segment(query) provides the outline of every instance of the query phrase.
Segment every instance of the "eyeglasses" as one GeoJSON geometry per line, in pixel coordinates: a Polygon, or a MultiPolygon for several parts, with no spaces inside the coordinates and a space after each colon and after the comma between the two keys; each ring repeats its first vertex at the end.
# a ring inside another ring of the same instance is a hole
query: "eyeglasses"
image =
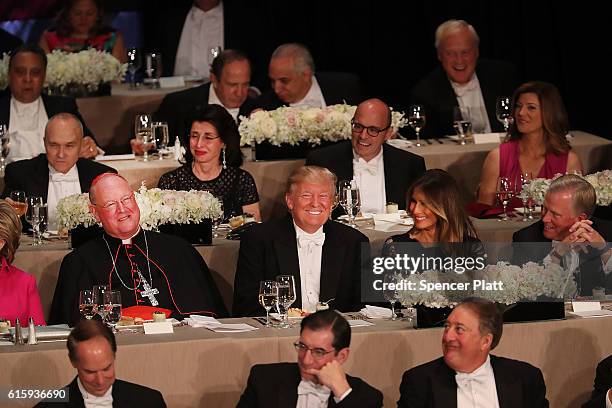
{"type": "Polygon", "coordinates": [[[306,351],[310,351],[313,358],[319,360],[317,359],[321,359],[326,355],[335,351],[336,350],[329,350],[329,351],[319,348],[310,348],[308,347],[304,344],[298,341],[297,340],[294,344],[295,349],[299,353],[306,353],[306,351]]]}
{"type": "Polygon", "coordinates": [[[380,133],[385,131],[390,128],[390,125],[384,128],[380,129],[376,127],[372,126],[367,127],[357,122],[353,119],[351,121],[351,125],[352,131],[358,134],[362,133],[364,129],[367,131],[368,135],[372,136],[373,137],[377,137],[380,133]]]}
{"type": "MultiPolygon", "coordinates": [[[[111,212],[112,212],[116,211],[118,207],[118,201],[113,200],[106,203],[101,207],[106,211],[111,212]]],[[[124,197],[119,200],[123,206],[130,206],[134,197],[134,195],[132,194],[124,197]]]]}
{"type": "Polygon", "coordinates": [[[194,140],[200,141],[200,139],[202,139],[206,142],[210,142],[216,139],[218,139],[221,137],[219,136],[212,136],[209,134],[198,134],[194,133],[190,135],[190,138],[194,140]]]}

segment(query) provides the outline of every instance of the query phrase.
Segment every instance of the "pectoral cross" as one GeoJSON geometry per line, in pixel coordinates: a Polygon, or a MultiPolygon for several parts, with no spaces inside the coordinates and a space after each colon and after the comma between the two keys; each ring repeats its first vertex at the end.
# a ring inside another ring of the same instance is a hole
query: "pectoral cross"
{"type": "Polygon", "coordinates": [[[140,271],[141,270],[138,270],[138,274],[141,281],[143,285],[143,289],[145,289],[140,292],[141,297],[148,297],[150,302],[152,306],[158,306],[159,304],[154,295],[158,294],[159,292],[156,288],[152,288],[140,271]]]}

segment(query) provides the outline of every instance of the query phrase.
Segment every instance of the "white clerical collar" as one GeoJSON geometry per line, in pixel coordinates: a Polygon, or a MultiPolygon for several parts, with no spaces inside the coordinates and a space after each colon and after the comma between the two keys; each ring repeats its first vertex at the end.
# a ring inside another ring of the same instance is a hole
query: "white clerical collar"
{"type": "Polygon", "coordinates": [[[15,98],[11,96],[11,103],[13,104],[14,110],[19,116],[32,116],[37,115],[40,109],[40,105],[42,101],[40,95],[35,101],[28,103],[24,103],[19,101],[15,98]]]}
{"type": "Polygon", "coordinates": [[[475,72],[474,73],[471,78],[468,82],[464,84],[460,84],[450,80],[451,85],[453,88],[457,96],[461,97],[465,94],[471,91],[478,90],[479,88],[479,82],[475,72]]]}
{"type": "Polygon", "coordinates": [[[217,104],[223,107],[231,114],[235,121],[237,121],[237,119],[239,111],[239,107],[237,108],[229,108],[224,105],[218,97],[214,88],[213,84],[211,82],[208,101],[209,104],[217,104]]]}
{"type": "Polygon", "coordinates": [[[140,232],[140,227],[139,227],[136,233],[131,236],[130,238],[126,239],[122,239],[122,244],[131,244],[134,237],[138,235],[140,232]]]}
{"type": "Polygon", "coordinates": [[[214,16],[216,14],[222,13],[223,9],[222,0],[216,6],[207,11],[205,11],[199,8],[194,4],[191,9],[190,17],[195,21],[202,19],[206,17],[214,16]]]}
{"type": "Polygon", "coordinates": [[[322,108],[327,107],[320,87],[314,74],[311,78],[311,85],[309,90],[303,99],[297,102],[289,104],[292,107],[313,107],[322,108]]]}
{"type": "Polygon", "coordinates": [[[319,235],[323,233],[323,226],[321,226],[318,230],[313,233],[312,234],[307,232],[302,229],[293,221],[296,233],[296,237],[305,236],[314,236],[319,235]]]}
{"type": "Polygon", "coordinates": [[[87,392],[82,383],[79,377],[77,377],[77,384],[83,398],[86,407],[112,407],[113,400],[112,395],[113,384],[111,385],[107,391],[103,396],[99,397],[91,394],[87,392]]]}
{"type": "MultiPolygon", "coordinates": [[[[383,158],[383,153],[382,144],[380,150],[377,155],[372,158],[371,160],[367,161],[362,157],[358,155],[356,151],[353,148],[353,160],[362,163],[366,163],[377,166],[382,162],[383,158]]],[[[364,131],[366,131],[365,128],[364,131]]]]}
{"type": "Polygon", "coordinates": [[[65,174],[67,176],[72,176],[76,178],[78,181],[78,170],[76,164],[71,167],[66,173],[62,173],[53,168],[50,163],[48,163],[48,167],[50,176],[57,173],[61,174],[65,174]]]}

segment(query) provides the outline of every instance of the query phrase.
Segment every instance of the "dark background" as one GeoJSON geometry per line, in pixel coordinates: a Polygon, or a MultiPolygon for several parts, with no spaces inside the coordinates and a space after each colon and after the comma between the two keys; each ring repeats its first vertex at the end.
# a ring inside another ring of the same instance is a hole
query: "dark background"
{"type": "MultiPolygon", "coordinates": [[[[584,130],[612,140],[607,105],[612,104],[610,89],[611,23],[605,2],[583,1],[576,2],[515,0],[511,1],[472,0],[468,1],[315,0],[309,1],[265,0],[224,0],[242,10],[241,15],[225,16],[240,21],[241,37],[245,39],[245,50],[255,62],[253,83],[263,87],[267,86],[266,72],[269,55],[276,46],[285,42],[300,41],[310,48],[319,70],[353,71],[359,74],[367,87],[369,96],[378,96],[400,111],[407,107],[409,91],[416,81],[438,64],[434,45],[434,31],[440,23],[450,18],[465,19],[475,27],[481,38],[480,51],[481,58],[503,59],[516,63],[523,80],[542,80],[554,83],[561,91],[569,113],[572,128],[584,130]]],[[[106,0],[105,5],[110,21],[124,33],[128,45],[155,48],[152,39],[165,34],[163,20],[166,15],[190,0],[106,0]]],[[[25,38],[37,38],[61,6],[61,0],[0,0],[0,19],[5,21],[3,26],[25,38]],[[28,31],[19,29],[17,23],[28,23],[28,31]]]]}

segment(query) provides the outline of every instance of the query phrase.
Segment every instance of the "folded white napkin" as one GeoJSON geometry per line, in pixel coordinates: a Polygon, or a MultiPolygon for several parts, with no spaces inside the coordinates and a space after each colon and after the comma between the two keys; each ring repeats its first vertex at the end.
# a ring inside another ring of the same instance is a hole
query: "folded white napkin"
{"type": "Polygon", "coordinates": [[[380,318],[391,318],[391,310],[387,308],[369,305],[367,305],[359,311],[364,315],[369,318],[375,319],[380,318]]]}
{"type": "Polygon", "coordinates": [[[191,315],[185,319],[189,326],[196,328],[203,327],[216,332],[243,332],[257,330],[259,329],[255,327],[247,324],[242,323],[234,324],[227,324],[219,322],[217,319],[211,317],[205,316],[195,315],[191,315]]]}

